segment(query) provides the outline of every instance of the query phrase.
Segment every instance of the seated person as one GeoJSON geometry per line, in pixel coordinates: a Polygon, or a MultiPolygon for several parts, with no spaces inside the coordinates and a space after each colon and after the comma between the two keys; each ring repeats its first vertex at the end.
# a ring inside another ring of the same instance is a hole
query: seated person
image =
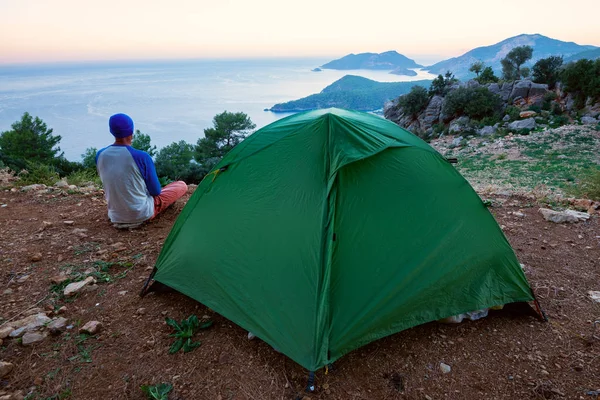
{"type": "Polygon", "coordinates": [[[154,218],[187,192],[187,185],[182,181],[178,181],[161,188],[152,159],[148,153],[132,148],[134,125],[132,120],[127,114],[115,114],[109,118],[110,133],[115,137],[115,143],[98,151],[96,155],[96,166],[105,191],[105,197],[108,204],[108,217],[114,225],[135,225],[154,218]]]}

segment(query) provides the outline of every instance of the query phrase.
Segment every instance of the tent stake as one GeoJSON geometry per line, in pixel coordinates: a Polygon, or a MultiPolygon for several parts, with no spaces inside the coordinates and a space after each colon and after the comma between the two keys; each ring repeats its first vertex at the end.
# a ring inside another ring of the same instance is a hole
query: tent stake
{"type": "Polygon", "coordinates": [[[309,374],[308,381],[306,389],[306,392],[314,392],[315,390],[315,383],[314,385],[315,379],[315,373],[314,371],[310,371],[309,374]]]}
{"type": "Polygon", "coordinates": [[[155,266],[144,284],[139,296],[143,298],[147,292],[148,286],[150,282],[156,274],[157,270],[156,266],[155,266]]]}

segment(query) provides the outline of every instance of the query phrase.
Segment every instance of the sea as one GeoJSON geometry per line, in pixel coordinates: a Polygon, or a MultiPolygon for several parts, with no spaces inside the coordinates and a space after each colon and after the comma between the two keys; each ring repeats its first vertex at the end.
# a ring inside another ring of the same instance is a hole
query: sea
{"type": "Polygon", "coordinates": [[[121,112],[131,116],[137,129],[151,137],[152,141],[159,149],[175,141],[183,140],[195,144],[203,135],[203,130],[212,126],[213,117],[223,111],[247,113],[258,129],[290,114],[264,111],[275,104],[298,99],[318,92],[345,75],[352,74],[383,82],[431,79],[431,74],[417,69],[418,75],[414,77],[394,75],[386,71],[362,70],[324,70],[317,72],[312,70],[332,59],[303,58],[299,59],[194,60],[41,64],[0,66],[0,132],[10,130],[12,124],[20,119],[25,111],[40,118],[62,139],[59,145],[66,158],[73,161],[80,161],[82,153],[89,147],[101,148],[110,144],[113,139],[108,130],[108,120],[111,115],[121,112]]]}

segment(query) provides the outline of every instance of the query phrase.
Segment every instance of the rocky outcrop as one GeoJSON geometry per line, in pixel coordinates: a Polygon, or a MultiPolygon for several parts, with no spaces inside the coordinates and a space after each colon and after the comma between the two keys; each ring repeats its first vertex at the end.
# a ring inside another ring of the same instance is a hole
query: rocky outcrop
{"type": "MultiPolygon", "coordinates": [[[[423,111],[414,117],[410,115],[406,115],[398,104],[397,100],[387,103],[384,107],[384,117],[416,134],[423,136],[431,135],[436,124],[445,124],[449,134],[461,134],[468,131],[482,135],[490,135],[496,132],[499,126],[471,127],[467,119],[466,124],[464,119],[444,114],[445,97],[437,95],[431,98],[423,111]]],[[[546,94],[550,92],[547,85],[534,83],[530,80],[522,80],[513,82],[493,83],[482,85],[473,80],[455,84],[450,88],[450,92],[460,87],[472,88],[485,87],[491,92],[497,95],[503,101],[501,110],[505,110],[509,106],[517,105],[522,111],[521,120],[515,121],[509,125],[511,117],[505,114],[503,127],[514,130],[531,129],[536,128],[536,121],[532,118],[537,116],[535,112],[527,110],[531,106],[542,107],[546,94]]]]}

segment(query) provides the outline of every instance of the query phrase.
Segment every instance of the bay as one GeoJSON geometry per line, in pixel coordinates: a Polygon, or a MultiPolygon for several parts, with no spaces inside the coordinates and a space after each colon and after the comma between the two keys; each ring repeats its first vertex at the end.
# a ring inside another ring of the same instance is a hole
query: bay
{"type": "Polygon", "coordinates": [[[311,71],[330,59],[297,59],[192,60],[174,61],[114,62],[68,64],[0,66],[0,132],[5,131],[26,112],[39,117],[62,138],[59,146],[69,160],[79,161],[84,150],[89,147],[101,148],[111,143],[113,139],[108,130],[108,118],[115,113],[122,112],[132,116],[136,128],[151,136],[152,142],[160,148],[180,139],[194,144],[203,134],[204,129],[211,126],[213,117],[222,111],[245,112],[259,128],[290,114],[263,111],[275,104],[300,98],[319,92],[328,85],[347,74],[357,75],[383,82],[429,79],[430,75],[422,71],[415,77],[393,75],[386,71],[358,70],[347,71],[325,70],[318,72],[311,71]]]}

